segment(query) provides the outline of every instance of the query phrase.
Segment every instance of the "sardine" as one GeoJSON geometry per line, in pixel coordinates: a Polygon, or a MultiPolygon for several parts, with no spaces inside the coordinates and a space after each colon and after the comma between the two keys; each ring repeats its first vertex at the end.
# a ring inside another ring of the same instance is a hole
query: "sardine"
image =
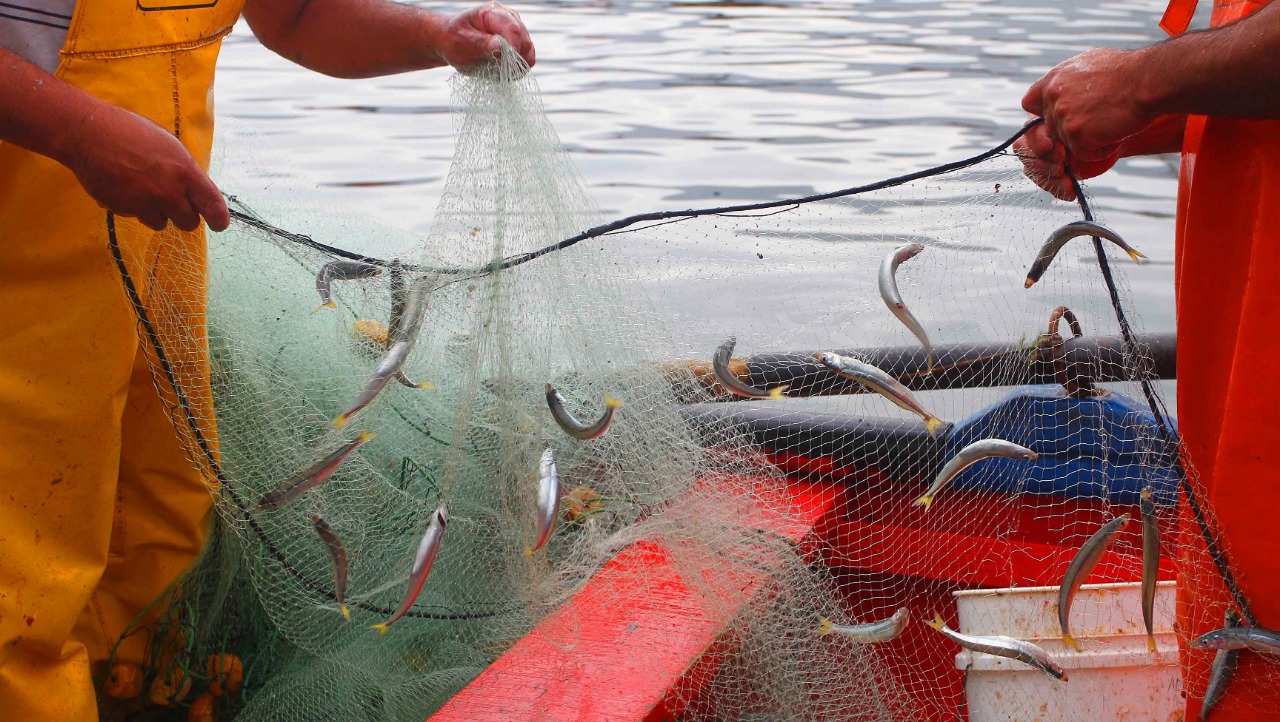
{"type": "Polygon", "coordinates": [[[1260,627],[1238,626],[1214,630],[1192,640],[1189,645],[1195,649],[1206,649],[1229,650],[1249,649],[1255,652],[1271,655],[1280,655],[1280,632],[1260,627]]]}
{"type": "MultiPolygon", "coordinates": [[[[1199,715],[1200,722],[1207,722],[1213,709],[1221,699],[1231,681],[1237,665],[1240,649],[1218,649],[1211,667],[1211,676],[1204,695],[1199,715]]],[[[1227,611],[1224,622],[1224,628],[1233,628],[1238,626],[1239,618],[1233,611],[1227,611]]]]}
{"type": "Polygon", "coordinates": [[[999,457],[1035,461],[1038,457],[1036,452],[1015,443],[999,439],[983,439],[972,443],[963,448],[960,452],[945,464],[926,493],[915,501],[915,505],[924,506],[926,511],[930,508],[937,494],[956,476],[965,469],[984,459],[999,457]]]}
{"type": "MultiPolygon", "coordinates": [[[[414,291],[408,295],[403,313],[388,333],[390,343],[387,351],[373,373],[350,404],[332,423],[338,428],[342,428],[353,416],[371,403],[393,378],[397,378],[415,344],[424,310],[420,292],[414,291]]],[[[400,382],[419,388],[430,388],[431,384],[424,382],[415,384],[406,378],[400,382]]]]}
{"type": "Polygon", "coordinates": [[[316,277],[315,285],[322,302],[314,311],[335,307],[332,297],[332,282],[336,280],[342,281],[363,279],[377,276],[382,273],[382,269],[372,264],[350,260],[334,260],[321,267],[316,277]]]}
{"type": "Polygon", "coordinates": [[[731,337],[718,347],[713,356],[712,363],[713,374],[717,382],[732,394],[738,396],[746,398],[767,398],[780,399],[788,386],[784,385],[765,390],[757,388],[743,382],[729,367],[732,353],[736,344],[736,337],[731,337]]]}
{"type": "Polygon", "coordinates": [[[541,549],[553,534],[559,514],[560,506],[560,486],[557,468],[552,449],[547,449],[542,453],[539,465],[539,486],[537,500],[537,516],[535,529],[536,541],[534,545],[525,549],[527,555],[532,555],[541,549]]]}
{"type": "Polygon", "coordinates": [[[925,410],[911,392],[896,379],[877,367],[857,359],[828,352],[815,353],[815,358],[828,369],[846,378],[854,380],[888,399],[901,408],[916,414],[924,420],[929,433],[934,436],[951,426],[925,410]]]}
{"type": "Polygon", "coordinates": [[[880,621],[855,625],[839,625],[835,624],[825,617],[821,618],[817,634],[839,633],[863,644],[891,641],[901,635],[909,620],[909,610],[904,607],[899,609],[890,617],[880,621]]]}
{"type": "Polygon", "coordinates": [[[410,610],[425,584],[440,547],[448,521],[447,503],[442,502],[434,513],[427,530],[421,540],[412,565],[408,584],[400,605],[386,621],[370,626],[383,634],[410,610]]]}
{"type": "Polygon", "coordinates": [[[926,352],[927,371],[932,372],[933,364],[933,348],[922,325],[906,307],[897,287],[896,272],[899,265],[917,255],[925,249],[924,244],[912,243],[900,247],[884,258],[880,267],[878,280],[881,297],[888,308],[922,344],[926,352]]]}
{"type": "Polygon", "coordinates": [[[607,431],[611,424],[616,410],[622,405],[621,401],[608,396],[604,398],[606,409],[600,418],[589,424],[584,424],[580,422],[564,408],[564,399],[551,384],[546,384],[545,389],[546,400],[554,420],[568,435],[581,440],[590,440],[600,437],[607,431]]]}
{"type": "Polygon", "coordinates": [[[1000,635],[990,636],[967,635],[948,628],[940,615],[935,615],[935,619],[925,623],[968,650],[1016,660],[1035,668],[1065,682],[1067,678],[1065,671],[1040,647],[1030,642],[1000,635]]]}
{"type": "Polygon", "coordinates": [[[345,603],[345,596],[348,574],[348,560],[346,551],[342,541],[325,520],[320,515],[316,514],[310,517],[314,528],[324,543],[329,553],[334,574],[335,601],[339,603],[342,614],[346,618],[350,617],[349,609],[345,603]]]}
{"type": "Polygon", "coordinates": [[[1079,644],[1069,631],[1069,617],[1071,605],[1080,587],[1101,558],[1115,536],[1129,521],[1130,515],[1126,513],[1108,522],[1090,537],[1072,559],[1059,590],[1058,603],[1058,615],[1064,644],[1075,650],[1080,651],[1079,644]]]}
{"type": "Polygon", "coordinates": [[[1042,247],[1028,272],[1024,287],[1029,288],[1040,279],[1063,246],[1072,239],[1083,236],[1104,238],[1111,241],[1120,247],[1136,262],[1147,257],[1130,246],[1115,231],[1096,223],[1082,220],[1069,223],[1054,231],[1042,247]]]}
{"type": "Polygon", "coordinates": [[[1157,647],[1154,635],[1154,605],[1158,568],[1160,556],[1160,545],[1155,506],[1151,488],[1148,486],[1141,491],[1140,506],[1142,537],[1142,573],[1141,596],[1143,618],[1148,637],[1147,644],[1149,652],[1155,653],[1157,647]]]}
{"type": "Polygon", "coordinates": [[[294,475],[278,488],[264,495],[257,503],[258,509],[277,509],[325,481],[355,450],[375,436],[372,432],[362,431],[357,437],[345,443],[319,461],[294,475]]]}

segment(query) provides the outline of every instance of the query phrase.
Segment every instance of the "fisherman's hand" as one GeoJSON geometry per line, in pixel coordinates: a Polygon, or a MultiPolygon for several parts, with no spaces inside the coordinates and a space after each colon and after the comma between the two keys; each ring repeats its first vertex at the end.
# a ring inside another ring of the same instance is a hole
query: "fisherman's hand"
{"type": "Polygon", "coordinates": [[[162,230],[170,223],[185,231],[196,230],[203,216],[211,229],[221,231],[229,225],[228,209],[220,191],[183,145],[170,133],[143,117],[106,103],[94,103],[59,160],[72,170],[88,194],[102,206],[121,216],[136,217],[145,225],[157,231],[162,230]]]}
{"type": "Polygon", "coordinates": [[[1025,175],[1041,188],[1060,200],[1075,201],[1074,188],[1066,171],[1068,163],[1076,178],[1082,180],[1100,175],[1110,169],[1120,157],[1120,152],[1096,161],[1086,161],[1070,155],[1064,144],[1051,137],[1044,122],[1033,127],[1014,143],[1013,150],[1022,162],[1025,175]]]}
{"type": "Polygon", "coordinates": [[[532,67],[535,63],[535,53],[532,41],[518,13],[494,1],[451,17],[445,22],[442,37],[436,45],[441,58],[449,65],[464,72],[501,58],[503,39],[532,67]]]}

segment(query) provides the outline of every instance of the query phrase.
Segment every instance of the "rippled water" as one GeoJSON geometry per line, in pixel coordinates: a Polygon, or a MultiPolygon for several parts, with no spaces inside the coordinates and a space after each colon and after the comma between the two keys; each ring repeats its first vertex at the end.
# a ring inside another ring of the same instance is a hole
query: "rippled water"
{"type": "MultiPolygon", "coordinates": [[[[1164,37],[1156,25],[1163,1],[1120,3],[981,0],[882,2],[655,2],[601,1],[516,3],[538,46],[537,78],[554,125],[608,217],[653,210],[772,199],[854,185],[964,157],[999,143],[1025,120],[1018,103],[1027,86],[1056,63],[1093,46],[1134,48],[1164,37]]],[[[242,23],[223,48],[218,85],[219,116],[261,135],[276,155],[282,182],[318,187],[319,199],[419,231],[427,230],[453,149],[447,71],[439,70],[365,81],[334,80],[294,67],[260,47],[242,23]]],[[[1090,185],[1106,218],[1154,261],[1128,276],[1143,324],[1148,330],[1172,330],[1173,222],[1176,156],[1127,160],[1090,185]]],[[[466,7],[432,3],[437,10],[466,7]]]]}

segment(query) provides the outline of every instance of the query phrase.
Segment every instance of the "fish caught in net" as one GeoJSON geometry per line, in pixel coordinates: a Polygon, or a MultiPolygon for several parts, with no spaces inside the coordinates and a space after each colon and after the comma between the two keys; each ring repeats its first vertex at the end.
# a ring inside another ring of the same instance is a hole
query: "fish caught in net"
{"type": "MultiPolygon", "coordinates": [[[[699,672],[674,679],[664,705],[684,720],[947,720],[966,710],[966,677],[992,658],[1035,683],[1001,702],[1008,719],[1092,702],[1104,683],[1080,670],[1088,655],[1070,650],[1049,602],[1024,638],[1000,643],[994,620],[954,618],[953,591],[1057,586],[1079,567],[1069,600],[1070,633],[1088,653],[1129,655],[1129,666],[1176,668],[1178,644],[1171,596],[1153,593],[1140,617],[1090,584],[1172,580],[1207,626],[1249,612],[1194,474],[1182,466],[1174,423],[1160,401],[1156,352],[1128,308],[1119,248],[1095,225],[1049,250],[1045,240],[1091,211],[1051,200],[1023,177],[1009,140],[978,156],[888,181],[815,197],[699,211],[666,211],[605,224],[544,114],[534,82],[512,56],[489,72],[457,79],[457,151],[427,238],[316,213],[256,208],[251,187],[232,196],[233,227],[221,234],[153,233],[130,219],[107,217],[109,241],[157,386],[186,449],[216,498],[217,524],[203,559],[145,622],[152,640],[147,676],[152,701],[181,713],[213,683],[219,718],[249,720],[425,720],[511,649],[533,643],[570,656],[600,621],[573,611],[588,584],[621,619],[645,599],[680,590],[682,624],[655,638],[651,651],[683,649],[679,635],[698,627],[717,642],[689,653],[699,672]],[[235,658],[235,684],[216,660],[235,658]]],[[[501,700],[470,697],[469,719],[502,719],[501,700]]],[[[1209,679],[1185,679],[1186,690],[1202,693],[1209,679]]]]}

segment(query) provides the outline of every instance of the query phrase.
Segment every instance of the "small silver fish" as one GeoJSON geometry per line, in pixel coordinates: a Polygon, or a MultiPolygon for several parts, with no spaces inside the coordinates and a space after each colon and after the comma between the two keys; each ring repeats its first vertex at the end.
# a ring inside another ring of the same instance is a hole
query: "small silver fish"
{"type": "Polygon", "coordinates": [[[1069,223],[1054,231],[1042,247],[1028,272],[1024,287],[1029,288],[1040,279],[1063,246],[1072,239],[1083,236],[1104,238],[1111,241],[1120,247],[1136,262],[1147,257],[1130,246],[1115,231],[1096,223],[1082,220],[1069,223]]]}
{"type": "Polygon", "coordinates": [[[1208,649],[1229,650],[1248,649],[1259,653],[1271,655],[1280,655],[1280,632],[1260,627],[1237,626],[1216,630],[1203,634],[1190,642],[1190,646],[1195,649],[1208,649]]]}
{"type": "Polygon", "coordinates": [[[729,367],[732,353],[736,344],[736,337],[731,337],[718,347],[713,356],[712,363],[713,374],[717,382],[732,394],[738,396],[746,398],[766,398],[781,399],[787,387],[784,385],[765,390],[757,388],[743,382],[739,378],[729,367]]]}
{"type": "Polygon", "coordinates": [[[1147,644],[1149,652],[1155,653],[1157,647],[1154,635],[1154,604],[1158,569],[1160,557],[1160,544],[1155,505],[1151,488],[1146,486],[1140,493],[1140,507],[1142,538],[1142,570],[1141,599],[1143,618],[1148,637],[1147,644]]]}
{"type": "Polygon", "coordinates": [[[428,528],[421,540],[412,565],[408,584],[400,605],[390,617],[382,623],[371,625],[371,629],[377,629],[380,634],[385,634],[387,630],[410,610],[425,584],[439,550],[449,517],[446,503],[442,502],[434,513],[428,528]]]}
{"type": "Polygon", "coordinates": [[[1038,457],[1036,452],[1015,443],[999,439],[983,439],[967,445],[955,456],[945,464],[926,493],[915,501],[913,505],[924,506],[926,511],[930,508],[937,494],[956,476],[965,469],[984,459],[999,457],[1035,461],[1038,457]]]}
{"type": "Polygon", "coordinates": [[[1090,537],[1072,559],[1059,590],[1058,603],[1058,615],[1064,644],[1073,649],[1079,651],[1080,647],[1076,639],[1070,634],[1069,627],[1070,608],[1080,587],[1097,564],[1115,536],[1129,522],[1130,514],[1126,513],[1108,522],[1090,537]]]}
{"type": "Polygon", "coordinates": [[[334,260],[321,267],[316,277],[315,285],[322,302],[313,313],[322,309],[335,307],[332,297],[332,282],[336,280],[344,281],[364,279],[377,276],[382,273],[382,269],[372,264],[350,260],[334,260]]]}
{"type": "Polygon", "coordinates": [[[580,422],[564,408],[564,399],[551,384],[546,384],[545,389],[546,400],[554,420],[568,435],[581,440],[590,440],[600,437],[607,431],[611,424],[616,411],[623,403],[619,400],[605,395],[604,401],[606,408],[602,416],[594,422],[586,425],[580,422]]]}
{"type": "Polygon", "coordinates": [[[372,432],[363,431],[355,438],[345,443],[319,461],[294,475],[278,488],[265,494],[257,503],[259,509],[277,509],[325,481],[355,450],[375,436],[372,432]]]}
{"type": "Polygon", "coordinates": [[[539,466],[539,482],[537,510],[538,514],[535,529],[536,541],[534,545],[525,549],[526,555],[532,555],[541,549],[553,534],[560,512],[560,486],[558,473],[552,449],[546,449],[541,456],[539,466]]]}
{"type": "Polygon", "coordinates": [[[329,553],[334,574],[335,586],[335,600],[339,603],[341,612],[345,618],[350,618],[350,613],[345,601],[345,596],[348,574],[348,559],[344,544],[327,522],[318,514],[313,514],[311,518],[313,527],[324,543],[329,553]]]}
{"type": "MultiPolygon", "coordinates": [[[[371,403],[393,378],[402,376],[401,370],[415,344],[424,311],[421,294],[416,291],[408,295],[403,313],[397,320],[398,324],[388,330],[389,347],[379,364],[351,403],[333,422],[334,426],[340,429],[356,414],[371,403]]],[[[425,382],[415,384],[406,378],[400,382],[417,388],[431,388],[431,383],[425,382]]]]}
{"type": "Polygon", "coordinates": [[[896,270],[900,264],[916,256],[926,248],[923,244],[911,243],[900,247],[883,259],[878,276],[879,288],[882,299],[891,312],[899,319],[922,344],[926,352],[927,371],[932,372],[933,364],[933,348],[924,328],[911,312],[907,309],[898,289],[896,279],[896,270]]]}
{"type": "Polygon", "coordinates": [[[896,379],[877,367],[857,359],[829,352],[820,352],[815,354],[815,358],[828,369],[844,377],[856,381],[888,399],[901,408],[916,414],[924,420],[929,433],[934,436],[949,427],[947,423],[926,411],[910,391],[896,379]]]}
{"type": "MultiPolygon", "coordinates": [[[[1204,695],[1199,715],[1200,722],[1207,722],[1213,709],[1221,699],[1231,681],[1238,663],[1240,649],[1218,649],[1211,667],[1211,676],[1204,695]]],[[[1232,611],[1228,611],[1224,620],[1224,628],[1233,628],[1239,625],[1239,617],[1232,611]]]]}
{"type": "Polygon", "coordinates": [[[1026,664],[1065,682],[1067,678],[1065,671],[1040,647],[1030,642],[1000,635],[990,636],[967,635],[948,628],[940,615],[935,615],[935,619],[926,623],[949,639],[972,651],[1012,659],[1026,664]]]}
{"type": "Polygon", "coordinates": [[[901,635],[909,620],[909,610],[904,607],[897,610],[891,617],[880,621],[855,625],[839,625],[835,624],[825,617],[821,618],[818,633],[823,635],[831,633],[837,633],[851,638],[855,641],[865,644],[883,642],[892,640],[901,635]]]}

